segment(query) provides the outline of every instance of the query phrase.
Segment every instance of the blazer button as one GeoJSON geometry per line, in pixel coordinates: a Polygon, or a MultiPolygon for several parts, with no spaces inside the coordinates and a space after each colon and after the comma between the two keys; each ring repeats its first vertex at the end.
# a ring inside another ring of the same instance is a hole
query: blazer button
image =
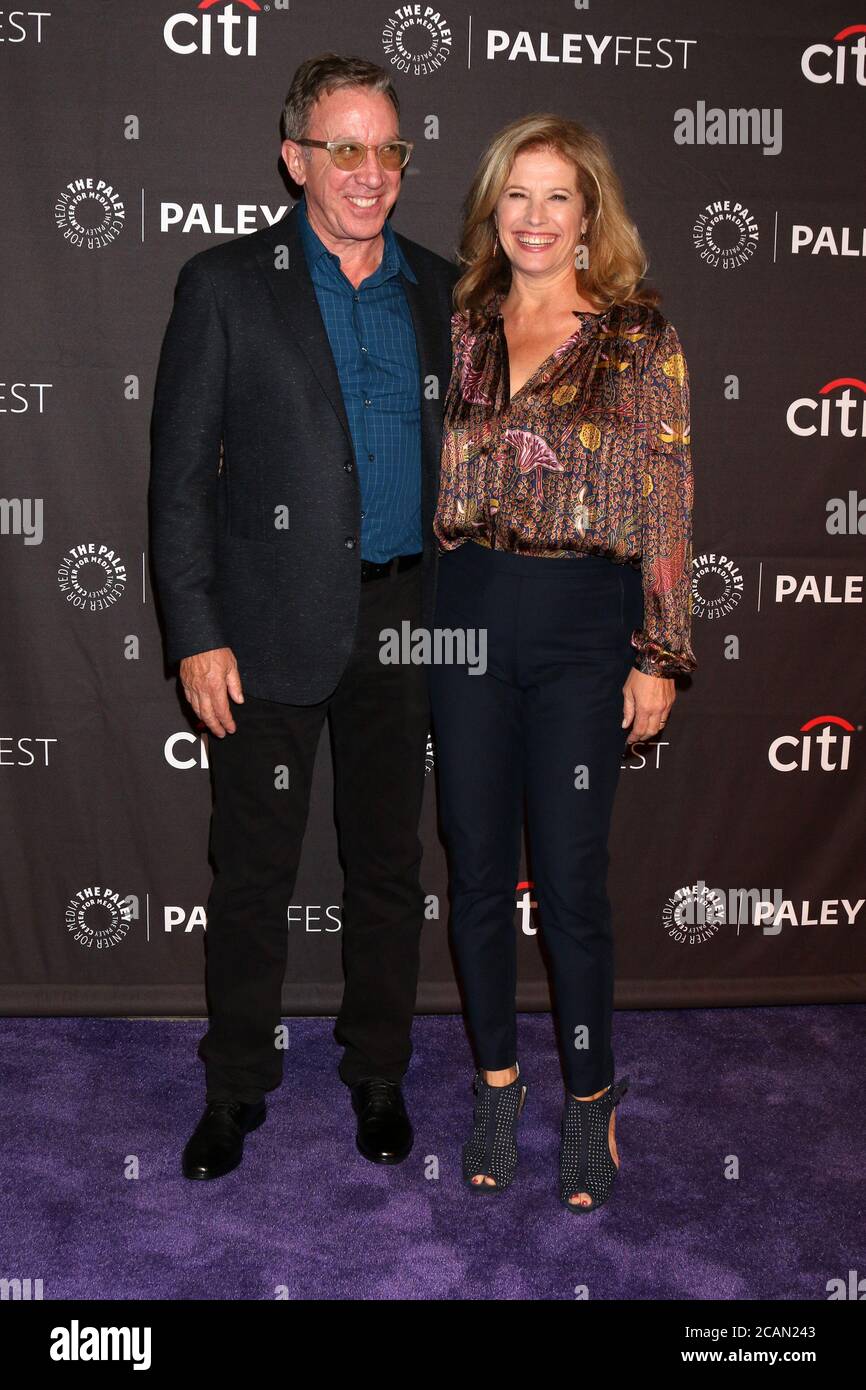
{"type": "Polygon", "coordinates": [[[345,548],[351,549],[355,548],[356,544],[356,539],[353,537],[347,537],[344,542],[345,548]]]}
{"type": "Polygon", "coordinates": [[[352,472],[354,467],[353,461],[349,460],[344,461],[344,470],[348,473],[352,472]]]}

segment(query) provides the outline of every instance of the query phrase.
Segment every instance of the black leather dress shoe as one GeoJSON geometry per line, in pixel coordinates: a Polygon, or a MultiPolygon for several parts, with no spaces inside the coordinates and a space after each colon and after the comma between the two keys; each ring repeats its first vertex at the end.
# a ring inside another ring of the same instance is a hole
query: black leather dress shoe
{"type": "Polygon", "coordinates": [[[182,1166],[184,1176],[191,1179],[212,1179],[225,1175],[240,1164],[243,1154],[244,1135],[260,1127],[266,1117],[266,1104],[263,1100],[256,1103],[246,1103],[239,1101],[218,1101],[209,1103],[198,1125],[183,1151],[182,1166]]]}
{"type": "Polygon", "coordinates": [[[366,1078],[351,1089],[353,1107],[358,1117],[356,1144],[363,1156],[372,1162],[380,1164],[398,1164],[410,1153],[413,1143],[413,1130],[407,1114],[399,1084],[380,1078],[366,1078]]]}

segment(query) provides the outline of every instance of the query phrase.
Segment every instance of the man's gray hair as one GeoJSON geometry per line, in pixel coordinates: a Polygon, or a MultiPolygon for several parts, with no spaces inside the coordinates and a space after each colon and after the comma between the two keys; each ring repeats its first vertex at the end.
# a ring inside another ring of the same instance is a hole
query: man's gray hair
{"type": "Polygon", "coordinates": [[[391,100],[399,122],[400,109],[397,94],[387,70],[363,58],[342,56],[332,52],[326,52],[304,62],[296,70],[281,114],[281,139],[307,138],[312,109],[318,98],[343,87],[363,87],[382,94],[391,100]]]}

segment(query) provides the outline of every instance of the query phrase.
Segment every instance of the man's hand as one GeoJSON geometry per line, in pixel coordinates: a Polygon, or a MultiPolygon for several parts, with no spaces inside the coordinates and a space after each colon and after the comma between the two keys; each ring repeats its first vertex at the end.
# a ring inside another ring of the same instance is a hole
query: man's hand
{"type": "Polygon", "coordinates": [[[665,724],[677,694],[674,679],[648,675],[633,668],[623,688],[624,702],[624,713],[622,728],[632,724],[632,729],[626,745],[643,741],[655,735],[665,724]]]}
{"type": "Polygon", "coordinates": [[[185,695],[194,711],[212,732],[221,738],[236,731],[236,724],[232,716],[228,696],[240,703],[244,702],[240,674],[231,648],[224,647],[186,657],[180,663],[179,672],[185,695]]]}

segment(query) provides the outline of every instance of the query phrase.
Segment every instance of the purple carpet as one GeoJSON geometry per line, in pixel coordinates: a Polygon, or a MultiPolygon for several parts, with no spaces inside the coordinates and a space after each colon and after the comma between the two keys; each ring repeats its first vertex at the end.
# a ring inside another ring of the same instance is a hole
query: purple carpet
{"type": "Polygon", "coordinates": [[[846,1006],[622,1012],[615,1015],[616,1076],[631,1075],[631,1087],[616,1113],[622,1169],[609,1204],[591,1216],[572,1216],[557,1204],[555,1181],[562,1088],[549,1016],[520,1016],[520,1061],[529,1092],[519,1131],[520,1164],[514,1186],[499,1197],[476,1197],[459,1182],[459,1151],[471,1122],[471,1060],[460,1018],[419,1017],[405,1095],[417,1136],[411,1157],[394,1169],[372,1166],[357,1154],[348,1092],[336,1076],[337,1049],[328,1019],[290,1020],[284,1084],[270,1095],[267,1123],[247,1139],[242,1167],[218,1181],[191,1183],[180,1175],[179,1154],[203,1107],[203,1066],[196,1056],[201,1020],[0,1019],[3,1065],[0,1152],[0,1278],[42,1279],[44,1298],[394,1299],[827,1299],[827,1281],[866,1271],[862,1086],[866,1063],[866,1006],[846,1006]]]}

